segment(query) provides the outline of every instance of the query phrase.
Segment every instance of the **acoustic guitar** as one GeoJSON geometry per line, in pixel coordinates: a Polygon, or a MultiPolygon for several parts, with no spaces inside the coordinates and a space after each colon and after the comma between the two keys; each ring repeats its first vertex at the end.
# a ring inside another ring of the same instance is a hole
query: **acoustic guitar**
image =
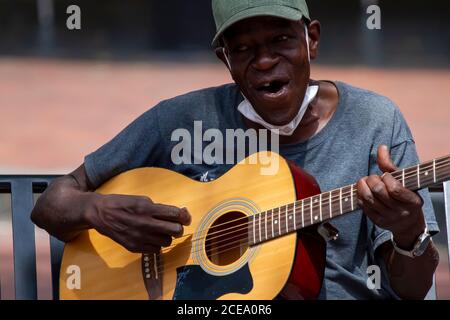
{"type": "MultiPolygon", "coordinates": [[[[143,254],[131,253],[117,243],[93,230],[86,231],[65,246],[60,275],[60,299],[271,299],[279,297],[298,299],[315,299],[320,292],[325,263],[325,241],[316,229],[324,222],[357,209],[356,184],[350,185],[322,193],[314,178],[277,154],[264,152],[264,157],[280,162],[278,172],[273,175],[263,175],[264,163],[259,160],[262,153],[257,153],[244,160],[218,179],[208,182],[198,182],[177,173],[162,168],[140,168],[125,172],[111,179],[96,191],[102,194],[142,195],[150,197],[154,202],[188,208],[193,222],[184,229],[184,236],[174,239],[170,247],[165,247],[157,254],[143,254]],[[78,285],[73,286],[74,274],[68,270],[78,270],[78,285]]],[[[409,189],[416,190],[450,179],[450,155],[394,172],[393,176],[409,189]]]]}

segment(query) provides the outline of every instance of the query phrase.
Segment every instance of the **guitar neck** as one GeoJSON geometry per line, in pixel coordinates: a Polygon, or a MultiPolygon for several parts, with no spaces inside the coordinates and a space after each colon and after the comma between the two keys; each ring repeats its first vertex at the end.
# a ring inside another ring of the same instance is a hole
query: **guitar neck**
{"type": "MultiPolygon", "coordinates": [[[[249,217],[248,237],[250,245],[255,245],[285,235],[292,233],[300,229],[308,227],[312,225],[321,223],[353,211],[358,208],[356,192],[356,184],[352,184],[297,201],[289,204],[262,212],[249,217]]],[[[420,164],[396,171],[390,174],[401,183],[405,187],[414,191],[428,187],[432,185],[446,181],[450,179],[450,155],[439,158],[420,164]]]]}

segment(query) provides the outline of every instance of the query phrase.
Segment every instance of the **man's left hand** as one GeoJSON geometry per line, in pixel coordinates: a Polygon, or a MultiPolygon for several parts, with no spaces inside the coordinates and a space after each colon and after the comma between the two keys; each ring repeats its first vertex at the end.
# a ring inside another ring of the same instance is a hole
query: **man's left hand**
{"type": "Polygon", "coordinates": [[[408,250],[412,249],[416,240],[425,230],[425,222],[422,209],[423,201],[421,197],[416,193],[404,187],[401,182],[395,179],[390,173],[397,170],[391,159],[387,146],[381,145],[378,148],[377,159],[378,167],[385,173],[381,176],[373,175],[360,179],[357,184],[357,189],[358,205],[362,208],[364,212],[376,225],[393,233],[394,239],[397,245],[403,249],[408,250]]]}

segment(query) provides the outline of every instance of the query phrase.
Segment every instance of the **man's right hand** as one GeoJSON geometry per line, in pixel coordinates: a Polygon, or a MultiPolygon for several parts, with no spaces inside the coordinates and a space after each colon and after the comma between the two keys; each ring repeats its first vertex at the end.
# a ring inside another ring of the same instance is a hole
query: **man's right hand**
{"type": "Polygon", "coordinates": [[[93,198],[95,210],[86,213],[86,219],[89,225],[102,234],[112,239],[123,246],[131,252],[148,253],[156,253],[160,251],[161,247],[166,247],[170,245],[172,241],[172,237],[179,237],[183,235],[183,226],[189,225],[191,221],[191,217],[186,208],[182,208],[154,203],[148,197],[140,196],[118,195],[96,195],[93,198]]]}
{"type": "Polygon", "coordinates": [[[68,175],[55,179],[39,198],[31,214],[31,218],[34,223],[62,241],[69,242],[76,238],[84,230],[93,228],[102,234],[109,237],[132,252],[153,253],[158,252],[162,246],[170,246],[173,237],[180,237],[183,233],[183,226],[190,223],[190,216],[186,209],[181,209],[176,207],[153,203],[149,198],[141,196],[119,195],[102,195],[94,192],[88,180],[84,165],[68,175]]]}

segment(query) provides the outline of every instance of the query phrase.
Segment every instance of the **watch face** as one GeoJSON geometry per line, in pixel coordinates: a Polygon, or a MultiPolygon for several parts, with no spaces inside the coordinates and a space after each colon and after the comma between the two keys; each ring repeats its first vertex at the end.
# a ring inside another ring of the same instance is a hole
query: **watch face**
{"type": "Polygon", "coordinates": [[[420,242],[417,248],[413,250],[413,255],[416,256],[421,256],[425,251],[426,250],[431,239],[431,238],[430,234],[425,234],[422,238],[421,236],[420,242]]]}

